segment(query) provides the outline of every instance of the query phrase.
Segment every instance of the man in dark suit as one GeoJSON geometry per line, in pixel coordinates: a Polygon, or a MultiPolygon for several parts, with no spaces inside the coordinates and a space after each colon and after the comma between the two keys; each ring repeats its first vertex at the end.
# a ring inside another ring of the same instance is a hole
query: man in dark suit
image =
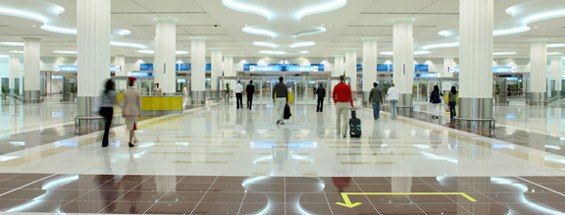
{"type": "Polygon", "coordinates": [[[326,91],[323,86],[324,85],[320,84],[316,91],[317,98],[317,111],[315,112],[323,112],[323,103],[324,99],[326,96],[326,91]]]}
{"type": "Polygon", "coordinates": [[[247,107],[250,111],[252,108],[253,96],[255,92],[255,88],[253,84],[253,81],[250,81],[248,85],[246,86],[247,102],[247,107]]]}

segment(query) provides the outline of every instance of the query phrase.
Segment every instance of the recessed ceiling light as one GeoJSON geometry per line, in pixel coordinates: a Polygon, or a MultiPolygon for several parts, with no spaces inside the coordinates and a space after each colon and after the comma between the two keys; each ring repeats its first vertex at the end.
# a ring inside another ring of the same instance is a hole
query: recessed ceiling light
{"type": "Polygon", "coordinates": [[[494,52],[493,55],[496,56],[512,55],[514,55],[517,53],[515,52],[494,52]]]}
{"type": "Polygon", "coordinates": [[[316,45],[316,43],[312,41],[308,41],[306,42],[299,42],[289,45],[290,48],[295,48],[308,47],[316,45]]]}
{"type": "Polygon", "coordinates": [[[252,44],[256,46],[265,47],[273,48],[277,48],[280,46],[274,43],[266,42],[258,41],[254,41],[252,44]]]}
{"type": "Polygon", "coordinates": [[[24,45],[24,43],[22,42],[0,42],[0,45],[9,46],[14,46],[23,47],[24,45]]]}
{"type": "Polygon", "coordinates": [[[8,52],[10,53],[19,54],[23,54],[24,52],[25,51],[16,50],[12,50],[8,52]]]}
{"type": "Polygon", "coordinates": [[[287,53],[283,51],[274,51],[266,50],[262,50],[258,52],[262,54],[277,55],[282,55],[287,53]]]}
{"type": "Polygon", "coordinates": [[[60,50],[55,50],[57,51],[53,51],[54,53],[61,54],[77,54],[77,51],[60,50]]]}

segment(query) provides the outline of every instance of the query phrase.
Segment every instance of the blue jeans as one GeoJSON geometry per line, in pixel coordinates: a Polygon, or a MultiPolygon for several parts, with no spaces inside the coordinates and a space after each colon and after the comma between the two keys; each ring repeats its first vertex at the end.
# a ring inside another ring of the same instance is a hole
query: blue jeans
{"type": "Polygon", "coordinates": [[[372,103],[373,111],[374,119],[376,120],[380,118],[380,103],[378,102],[374,102],[372,103]]]}
{"type": "Polygon", "coordinates": [[[396,119],[397,117],[397,106],[398,100],[392,100],[390,101],[391,115],[393,119],[396,119]]]}

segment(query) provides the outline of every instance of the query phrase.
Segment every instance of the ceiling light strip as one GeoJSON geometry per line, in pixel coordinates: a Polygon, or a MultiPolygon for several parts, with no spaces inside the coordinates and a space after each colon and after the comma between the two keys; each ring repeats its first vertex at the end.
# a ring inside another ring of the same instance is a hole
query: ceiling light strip
{"type": "Polygon", "coordinates": [[[312,5],[308,7],[301,9],[297,12],[295,13],[295,17],[298,21],[305,17],[316,14],[328,12],[333,11],[339,9],[343,7],[347,4],[347,0],[332,0],[326,3],[316,5],[312,5]]]}
{"type": "Polygon", "coordinates": [[[236,0],[222,0],[222,4],[226,7],[236,11],[254,14],[262,16],[270,20],[274,17],[274,13],[267,9],[257,6],[249,4],[244,3],[236,0]]]}

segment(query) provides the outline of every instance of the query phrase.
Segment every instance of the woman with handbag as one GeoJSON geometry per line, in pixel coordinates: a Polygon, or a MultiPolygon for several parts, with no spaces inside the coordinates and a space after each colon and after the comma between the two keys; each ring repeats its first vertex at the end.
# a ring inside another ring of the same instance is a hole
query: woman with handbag
{"type": "Polygon", "coordinates": [[[137,128],[136,124],[138,120],[141,113],[140,108],[140,93],[134,87],[136,79],[133,77],[128,77],[128,87],[124,93],[123,115],[125,119],[127,128],[129,132],[129,141],[128,143],[129,147],[134,147],[133,141],[138,142],[135,139],[135,131],[137,128]]]}
{"type": "Polygon", "coordinates": [[[442,94],[440,91],[438,86],[436,85],[435,84],[434,89],[431,93],[430,98],[430,103],[432,103],[433,111],[432,119],[439,119],[440,114],[441,110],[441,102],[442,104],[441,98],[442,94]]]}
{"type": "Polygon", "coordinates": [[[452,86],[450,91],[448,101],[450,116],[451,119],[453,119],[457,116],[456,111],[456,109],[458,93],[455,86],[452,86]]]}

